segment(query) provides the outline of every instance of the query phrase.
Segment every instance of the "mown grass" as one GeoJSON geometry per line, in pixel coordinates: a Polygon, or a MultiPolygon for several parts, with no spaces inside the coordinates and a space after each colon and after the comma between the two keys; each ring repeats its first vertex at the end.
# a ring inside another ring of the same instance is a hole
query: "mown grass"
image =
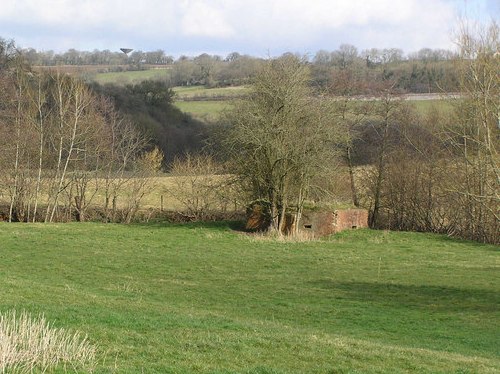
{"type": "Polygon", "coordinates": [[[97,373],[227,373],[440,372],[498,372],[500,368],[499,322],[500,286],[498,248],[433,235],[362,230],[343,233],[322,241],[297,243],[257,240],[232,230],[228,224],[148,225],[81,224],[33,225],[0,223],[0,310],[23,309],[33,313],[42,313],[57,326],[81,331],[102,350],[97,373]]]}

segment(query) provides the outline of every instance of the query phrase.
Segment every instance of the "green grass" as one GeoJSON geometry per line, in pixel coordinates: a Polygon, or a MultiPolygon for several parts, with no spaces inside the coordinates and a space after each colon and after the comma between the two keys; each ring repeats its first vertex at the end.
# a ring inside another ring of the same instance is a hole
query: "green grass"
{"type": "Polygon", "coordinates": [[[94,74],[91,79],[101,84],[113,83],[119,85],[136,84],[146,80],[157,80],[166,79],[170,77],[170,70],[166,69],[151,69],[147,70],[133,71],[113,72],[94,74]]]}
{"type": "Polygon", "coordinates": [[[288,243],[252,238],[233,231],[225,224],[166,225],[162,224],[126,225],[100,224],[5,224],[0,224],[0,310],[22,309],[35,313],[41,312],[57,326],[82,331],[102,350],[97,373],[323,373],[408,372],[492,373],[500,371],[500,276],[498,248],[433,235],[362,230],[343,233],[318,242],[288,243]]]}
{"type": "Polygon", "coordinates": [[[446,114],[450,114],[454,109],[453,105],[453,101],[449,100],[442,99],[435,99],[431,100],[417,100],[411,101],[417,111],[418,112],[423,115],[427,114],[431,109],[435,109],[446,114]]]}
{"type": "MultiPolygon", "coordinates": [[[[230,107],[231,103],[231,98],[245,93],[245,88],[241,87],[234,87],[232,92],[230,88],[222,88],[208,89],[198,86],[191,87],[175,87],[174,89],[179,100],[174,103],[182,111],[190,114],[197,118],[204,120],[216,120],[222,111],[230,107]],[[193,98],[198,96],[201,100],[191,101],[183,101],[183,99],[193,98]],[[221,97],[219,100],[210,99],[212,97],[221,97]],[[202,100],[207,97],[209,100],[202,100]]],[[[419,100],[409,101],[410,104],[413,105],[418,113],[425,115],[433,108],[445,113],[450,113],[453,109],[453,101],[433,99],[434,100],[419,100]]]]}
{"type": "Polygon", "coordinates": [[[204,86],[179,86],[173,88],[179,98],[208,97],[222,97],[228,99],[243,95],[248,92],[248,88],[245,86],[237,86],[213,88],[207,88],[204,86]]]}
{"type": "Polygon", "coordinates": [[[213,121],[217,120],[222,112],[231,107],[231,100],[248,92],[248,88],[243,86],[218,88],[206,88],[203,86],[189,86],[187,87],[173,87],[177,97],[175,104],[181,111],[191,114],[194,117],[206,121],[213,121]]]}
{"type": "Polygon", "coordinates": [[[174,105],[184,112],[190,114],[194,117],[203,120],[212,121],[217,120],[222,112],[227,109],[231,108],[231,102],[228,100],[208,100],[204,101],[176,101],[174,105]]]}
{"type": "MultiPolygon", "coordinates": [[[[177,98],[175,105],[181,110],[192,115],[198,119],[211,121],[216,120],[222,111],[230,106],[230,99],[246,94],[249,88],[245,86],[214,88],[207,88],[204,86],[179,86],[172,89],[176,92],[177,98]],[[182,100],[197,98],[201,99],[197,101],[184,101],[182,100]],[[218,100],[210,99],[212,98],[218,98],[218,100]]],[[[171,70],[157,70],[151,69],[151,70],[102,73],[94,75],[92,79],[102,84],[109,83],[113,83],[121,85],[130,84],[135,84],[148,79],[166,79],[169,75],[171,70]]],[[[439,110],[447,112],[453,110],[452,101],[448,100],[443,100],[434,99],[430,100],[412,100],[411,102],[419,113],[426,115],[431,108],[435,107],[439,110]]]]}

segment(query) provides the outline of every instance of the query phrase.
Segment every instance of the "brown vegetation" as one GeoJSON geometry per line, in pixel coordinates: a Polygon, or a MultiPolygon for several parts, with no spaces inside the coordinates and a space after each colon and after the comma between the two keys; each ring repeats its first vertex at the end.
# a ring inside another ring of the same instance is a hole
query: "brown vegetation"
{"type": "Polygon", "coordinates": [[[109,207],[126,184],[134,185],[133,196],[128,197],[129,203],[125,221],[130,221],[136,211],[143,190],[148,182],[147,176],[154,175],[161,165],[162,155],[156,150],[147,152],[148,144],[146,137],[124,119],[117,114],[109,100],[96,96],[87,85],[80,80],[56,71],[51,73],[33,73],[20,56],[12,54],[0,70],[0,79],[4,96],[0,110],[0,146],[2,150],[0,158],[0,194],[9,201],[8,221],[45,222],[75,219],[79,221],[86,221],[86,213],[103,181],[106,186],[106,202],[103,209],[108,219],[114,219],[113,209],[109,207]]]}
{"type": "Polygon", "coordinates": [[[130,222],[139,210],[141,201],[147,196],[148,185],[160,167],[162,154],[153,148],[130,118],[144,119],[155,130],[156,144],[173,151],[166,156],[171,163],[173,177],[169,186],[158,193],[156,207],[164,208],[163,196],[170,196],[185,219],[205,219],[215,213],[239,210],[250,201],[259,201],[269,210],[267,220],[255,220],[250,227],[265,226],[281,234],[291,222],[300,222],[305,205],[331,207],[348,195],[352,206],[368,209],[370,227],[439,232],[479,241],[499,243],[500,179],[499,152],[500,48],[498,24],[492,22],[488,28],[476,30],[464,25],[458,38],[459,54],[425,50],[404,60],[399,50],[367,50],[360,54],[353,46],[344,45],[334,52],[319,51],[312,63],[288,54],[268,62],[233,53],[224,60],[205,54],[192,59],[183,57],[172,63],[171,80],[180,84],[229,85],[253,80],[253,86],[223,118],[225,124],[218,127],[226,135],[215,142],[230,169],[223,168],[212,156],[196,155],[209,131],[200,124],[187,131],[186,118],[168,129],[155,120],[173,114],[164,106],[172,101],[173,91],[163,83],[147,82],[118,91],[111,87],[92,91],[81,81],[61,73],[34,73],[17,53],[13,45],[2,40],[0,60],[0,198],[7,202],[6,219],[24,221],[87,220],[91,207],[100,211],[101,219],[130,222]],[[408,92],[434,92],[442,90],[457,92],[449,97],[454,110],[435,108],[424,114],[416,112],[401,94],[408,92]],[[136,117],[119,115],[110,100],[97,95],[96,91],[113,96],[117,103],[134,112],[136,104],[144,109],[136,117]],[[374,100],[358,100],[361,94],[369,95],[374,100]],[[181,158],[176,156],[191,149],[195,151],[181,158]]]}

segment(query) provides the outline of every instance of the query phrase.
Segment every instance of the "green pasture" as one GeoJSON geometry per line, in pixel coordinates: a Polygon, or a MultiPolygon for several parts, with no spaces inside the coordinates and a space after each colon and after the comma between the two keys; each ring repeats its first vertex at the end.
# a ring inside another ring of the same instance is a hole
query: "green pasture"
{"type": "MultiPolygon", "coordinates": [[[[228,98],[218,100],[199,100],[185,101],[177,100],[174,104],[182,111],[190,114],[193,116],[202,120],[211,120],[209,121],[217,120],[220,114],[226,109],[230,109],[231,105],[231,100],[228,98]]],[[[435,109],[448,113],[453,110],[453,103],[445,100],[419,100],[410,102],[415,108],[418,113],[425,115],[430,112],[430,110],[435,109]]]]}
{"type": "Polygon", "coordinates": [[[431,100],[421,100],[409,101],[414,106],[418,113],[424,115],[428,114],[432,110],[437,110],[444,113],[449,114],[454,110],[454,106],[456,103],[456,101],[443,99],[435,99],[431,100]]]}
{"type": "Polygon", "coordinates": [[[248,92],[248,88],[244,86],[217,88],[206,88],[203,86],[184,86],[172,88],[176,94],[176,100],[174,104],[182,111],[191,115],[196,118],[206,121],[213,121],[217,120],[223,111],[231,108],[231,103],[233,99],[240,97],[248,92]]]}
{"type": "Polygon", "coordinates": [[[182,111],[189,114],[198,119],[206,121],[216,121],[224,110],[231,108],[231,101],[227,100],[201,100],[199,101],[177,101],[173,104],[177,107],[182,111]]]}
{"type": "Polygon", "coordinates": [[[496,373],[500,372],[500,255],[499,248],[428,234],[360,230],[342,233],[320,241],[286,242],[249,235],[235,230],[235,225],[222,223],[174,225],[161,223],[129,225],[87,223],[53,224],[0,224],[0,311],[23,310],[36,314],[41,313],[55,326],[87,334],[91,342],[99,347],[100,357],[95,373],[496,373]]]}
{"type": "Polygon", "coordinates": [[[92,76],[92,80],[100,84],[106,84],[110,83],[119,85],[136,84],[146,80],[164,80],[170,78],[170,70],[166,69],[149,69],[147,70],[115,72],[98,73],[92,76]]]}
{"type": "MultiPolygon", "coordinates": [[[[249,88],[246,86],[224,87],[209,88],[198,86],[180,86],[172,88],[176,94],[175,105],[184,112],[188,113],[201,120],[206,120],[211,121],[216,120],[222,111],[230,106],[230,101],[235,98],[240,97],[248,93],[249,88]]],[[[155,80],[168,79],[170,75],[170,70],[166,69],[152,69],[148,70],[101,73],[92,76],[93,80],[101,84],[112,83],[120,85],[135,84],[145,80],[155,80]]],[[[419,113],[426,114],[433,108],[440,110],[450,111],[454,108],[452,100],[434,99],[428,100],[414,100],[410,101],[419,113]]]]}
{"type": "Polygon", "coordinates": [[[212,97],[225,99],[229,99],[243,95],[248,94],[248,87],[244,86],[219,87],[213,88],[207,88],[204,86],[178,86],[173,88],[176,93],[178,98],[182,99],[189,98],[210,98],[212,97]]]}

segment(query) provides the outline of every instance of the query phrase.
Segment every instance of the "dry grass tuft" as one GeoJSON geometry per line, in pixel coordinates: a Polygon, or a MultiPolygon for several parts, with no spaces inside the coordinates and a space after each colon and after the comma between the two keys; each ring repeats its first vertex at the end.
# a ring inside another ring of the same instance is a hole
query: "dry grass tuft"
{"type": "Polygon", "coordinates": [[[31,373],[35,371],[46,372],[59,366],[75,370],[84,369],[90,373],[95,366],[96,358],[96,348],[88,342],[87,337],[83,337],[77,332],[73,334],[65,330],[52,327],[42,314],[33,318],[26,311],[17,314],[15,310],[0,314],[0,373],[31,373]]]}
{"type": "Polygon", "coordinates": [[[292,243],[309,242],[314,242],[319,240],[313,233],[302,231],[297,232],[299,233],[287,235],[281,234],[274,232],[259,232],[247,234],[246,236],[250,241],[255,242],[265,241],[274,242],[292,243]]]}

